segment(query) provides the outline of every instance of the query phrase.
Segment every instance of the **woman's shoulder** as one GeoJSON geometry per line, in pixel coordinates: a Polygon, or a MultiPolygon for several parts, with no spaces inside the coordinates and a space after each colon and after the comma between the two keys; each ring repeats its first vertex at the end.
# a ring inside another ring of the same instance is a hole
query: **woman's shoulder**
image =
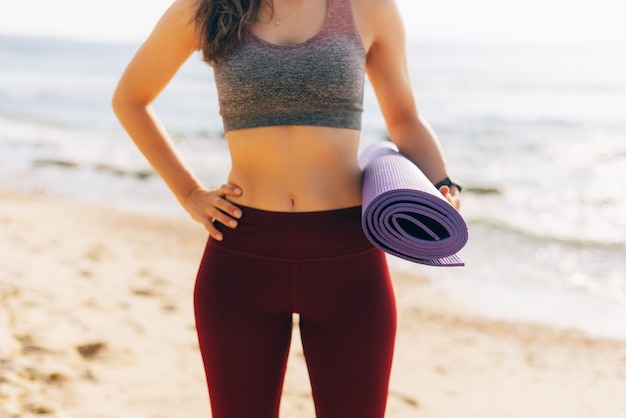
{"type": "Polygon", "coordinates": [[[371,9],[377,9],[383,7],[396,7],[396,0],[351,0],[354,6],[360,9],[374,11],[371,9]]]}
{"type": "Polygon", "coordinates": [[[175,0],[172,5],[173,9],[175,7],[180,11],[184,13],[189,13],[194,14],[203,3],[210,3],[215,0],[175,0]]]}
{"type": "Polygon", "coordinates": [[[175,0],[174,3],[179,3],[180,5],[194,9],[198,8],[202,3],[210,3],[214,1],[215,0],[175,0]]]}
{"type": "Polygon", "coordinates": [[[213,0],[174,0],[162,17],[161,21],[168,30],[188,32],[195,37],[195,24],[198,12],[202,3],[215,1],[213,0]]]}
{"type": "Polygon", "coordinates": [[[381,22],[381,20],[385,20],[390,16],[394,16],[398,15],[398,8],[396,0],[352,0],[353,8],[357,14],[367,21],[368,24],[376,25],[380,24],[384,25],[389,22],[381,22]]]}
{"type": "Polygon", "coordinates": [[[169,13],[178,15],[186,21],[195,16],[200,7],[204,3],[209,3],[215,0],[174,0],[168,9],[166,13],[169,13]]]}
{"type": "Polygon", "coordinates": [[[385,36],[389,32],[391,28],[395,29],[403,27],[403,23],[399,11],[396,0],[351,0],[353,5],[353,9],[366,45],[368,45],[367,39],[373,41],[385,36]]]}

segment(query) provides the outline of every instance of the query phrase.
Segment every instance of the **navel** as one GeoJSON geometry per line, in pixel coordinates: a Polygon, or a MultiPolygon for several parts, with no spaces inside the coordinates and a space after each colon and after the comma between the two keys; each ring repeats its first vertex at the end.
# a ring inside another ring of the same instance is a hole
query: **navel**
{"type": "Polygon", "coordinates": [[[291,206],[291,210],[294,211],[295,211],[295,197],[292,195],[290,195],[289,198],[289,202],[291,206]]]}

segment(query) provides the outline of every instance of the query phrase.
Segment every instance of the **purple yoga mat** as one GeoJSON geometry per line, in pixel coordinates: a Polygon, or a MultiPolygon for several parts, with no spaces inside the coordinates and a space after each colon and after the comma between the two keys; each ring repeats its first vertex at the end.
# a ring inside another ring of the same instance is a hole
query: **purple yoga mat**
{"type": "Polygon", "coordinates": [[[363,230],[373,245],[394,256],[417,263],[435,266],[463,266],[464,264],[456,254],[468,241],[468,231],[466,223],[459,213],[441,194],[414,163],[400,153],[393,143],[386,141],[380,141],[370,146],[361,154],[359,162],[364,172],[363,184],[362,221],[363,230]]]}

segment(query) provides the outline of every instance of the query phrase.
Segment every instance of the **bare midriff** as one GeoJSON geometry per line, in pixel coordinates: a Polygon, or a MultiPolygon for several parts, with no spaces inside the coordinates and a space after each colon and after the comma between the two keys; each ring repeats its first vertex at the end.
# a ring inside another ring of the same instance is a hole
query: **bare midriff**
{"type": "Polygon", "coordinates": [[[362,174],[357,158],[360,132],[352,129],[300,126],[282,127],[268,127],[231,131],[226,134],[231,156],[232,166],[229,176],[228,182],[241,188],[243,192],[241,196],[236,198],[228,197],[233,203],[269,211],[290,212],[322,211],[357,206],[361,204],[361,190],[362,174]]]}

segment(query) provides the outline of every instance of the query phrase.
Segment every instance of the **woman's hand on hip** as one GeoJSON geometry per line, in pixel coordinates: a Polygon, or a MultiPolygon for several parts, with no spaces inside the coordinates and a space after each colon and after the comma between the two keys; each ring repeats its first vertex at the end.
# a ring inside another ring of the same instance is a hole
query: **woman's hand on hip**
{"type": "Polygon", "coordinates": [[[209,233],[211,237],[219,241],[223,240],[223,235],[215,227],[214,222],[218,222],[226,226],[235,229],[238,224],[237,220],[242,216],[242,211],[232,203],[227,200],[228,196],[238,197],[242,194],[242,190],[238,187],[231,184],[225,184],[216,189],[212,190],[201,188],[194,189],[188,196],[183,205],[185,209],[191,216],[195,220],[203,224],[209,233]]]}

